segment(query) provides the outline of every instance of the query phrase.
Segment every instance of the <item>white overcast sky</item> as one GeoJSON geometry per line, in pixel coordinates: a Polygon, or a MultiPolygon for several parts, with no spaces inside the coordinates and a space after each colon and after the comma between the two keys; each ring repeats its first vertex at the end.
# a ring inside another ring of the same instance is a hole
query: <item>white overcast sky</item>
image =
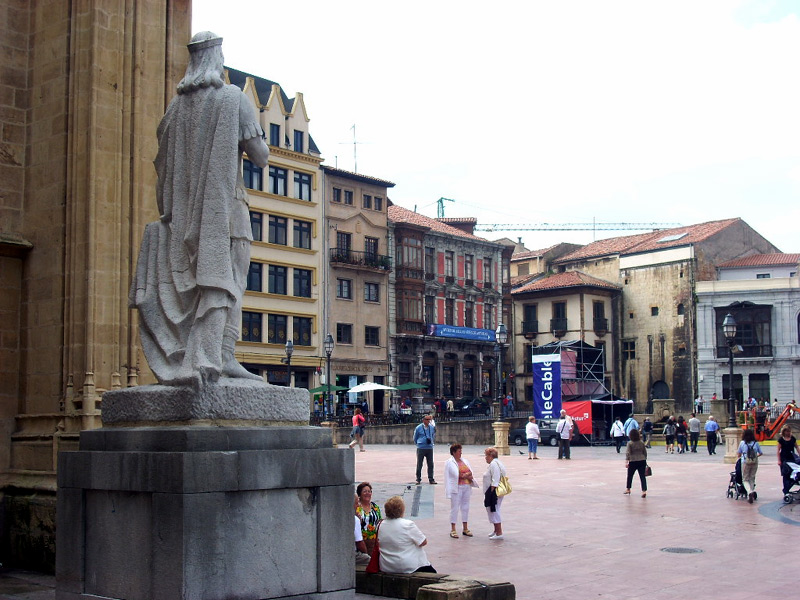
{"type": "MultiPolygon", "coordinates": [[[[311,122],[310,130],[328,165],[354,170],[352,125],[356,125],[358,172],[396,182],[389,198],[397,204],[435,218],[437,199],[446,196],[445,217],[476,217],[480,223],[651,222],[688,224],[739,216],[785,252],[800,252],[800,2],[789,0],[669,0],[541,0],[477,2],[471,0],[321,1],[193,0],[193,33],[207,29],[223,36],[226,65],[275,81],[292,97],[302,91],[311,122]]],[[[530,250],[561,241],[590,243],[593,232],[479,232],[488,239],[521,237],[530,250]]],[[[625,235],[626,231],[598,232],[596,238],[625,235]]]]}

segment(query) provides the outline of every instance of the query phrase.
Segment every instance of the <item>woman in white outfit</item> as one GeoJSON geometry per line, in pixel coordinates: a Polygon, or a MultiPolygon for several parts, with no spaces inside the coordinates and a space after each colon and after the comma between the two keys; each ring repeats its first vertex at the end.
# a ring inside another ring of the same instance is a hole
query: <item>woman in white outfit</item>
{"type": "Polygon", "coordinates": [[[445,495],[451,502],[450,516],[451,528],[450,537],[458,539],[459,535],[456,530],[457,518],[460,510],[462,522],[463,527],[462,532],[464,536],[470,537],[474,536],[468,527],[469,504],[473,487],[478,487],[474,479],[469,462],[462,458],[462,445],[454,444],[450,446],[450,456],[445,465],[445,495]]]}
{"type": "Polygon", "coordinates": [[[494,526],[494,530],[489,536],[490,539],[499,540],[503,539],[501,510],[501,506],[504,498],[496,496],[496,489],[500,482],[500,477],[508,474],[503,464],[499,461],[497,449],[493,447],[490,447],[485,450],[485,457],[488,467],[482,478],[482,488],[484,492],[484,505],[486,508],[489,521],[494,526]]]}
{"type": "Polygon", "coordinates": [[[424,572],[437,573],[431,565],[423,548],[428,543],[425,536],[413,521],[403,518],[405,507],[403,500],[398,496],[392,496],[384,505],[386,519],[381,522],[378,534],[379,538],[380,558],[380,570],[385,573],[401,573],[424,572]]]}

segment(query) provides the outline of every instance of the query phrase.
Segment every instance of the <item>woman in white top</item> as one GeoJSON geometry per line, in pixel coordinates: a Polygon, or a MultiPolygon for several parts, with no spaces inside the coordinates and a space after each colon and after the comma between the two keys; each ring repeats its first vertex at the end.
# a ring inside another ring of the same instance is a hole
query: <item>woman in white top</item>
{"type": "Polygon", "coordinates": [[[459,536],[456,530],[457,517],[460,509],[463,527],[462,532],[464,536],[470,537],[474,536],[468,527],[469,504],[473,487],[478,487],[473,477],[471,466],[467,460],[462,458],[462,445],[454,444],[450,446],[450,456],[445,465],[445,495],[451,502],[450,518],[451,526],[450,537],[457,539],[459,536]]]}
{"type": "Polygon", "coordinates": [[[538,442],[540,438],[540,431],[534,416],[530,416],[525,428],[526,436],[528,447],[529,460],[533,459],[537,459],[538,442]]]}
{"type": "Polygon", "coordinates": [[[387,500],[384,506],[384,513],[385,519],[381,522],[378,532],[378,538],[380,550],[380,568],[382,572],[389,573],[436,572],[430,563],[423,548],[427,543],[426,537],[413,521],[403,518],[405,507],[403,500],[398,496],[394,496],[387,500]]]}
{"type": "Polygon", "coordinates": [[[503,464],[499,461],[497,449],[493,447],[490,447],[485,450],[485,457],[488,467],[482,478],[482,488],[484,492],[484,505],[486,508],[489,521],[494,526],[494,530],[489,536],[490,539],[499,540],[503,540],[502,523],[502,519],[500,510],[504,497],[498,497],[496,494],[496,489],[500,482],[500,477],[508,474],[503,464]]]}

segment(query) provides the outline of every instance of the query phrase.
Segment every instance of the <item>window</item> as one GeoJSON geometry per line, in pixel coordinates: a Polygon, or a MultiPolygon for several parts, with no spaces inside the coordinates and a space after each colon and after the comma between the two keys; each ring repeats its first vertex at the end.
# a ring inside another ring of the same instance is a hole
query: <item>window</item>
{"type": "Polygon", "coordinates": [[[256,342],[262,342],[262,314],[257,312],[242,311],[242,337],[243,341],[256,342]]]}
{"type": "Polygon", "coordinates": [[[383,209],[383,201],[382,197],[376,197],[378,196],[374,197],[374,210],[378,211],[382,211],[383,209]]]}
{"type": "Polygon", "coordinates": [[[309,298],[311,297],[312,277],[312,270],[295,268],[293,273],[294,283],[294,288],[293,295],[297,297],[304,297],[309,298]]]}
{"type": "Polygon", "coordinates": [[[623,361],[632,360],[636,358],[636,344],[635,340],[622,341],[622,357],[623,361]]]}
{"type": "Polygon", "coordinates": [[[599,334],[609,330],[608,320],[605,316],[605,303],[601,301],[593,301],[593,327],[595,332],[599,334]]]}
{"type": "Polygon", "coordinates": [[[295,172],[294,177],[294,197],[300,199],[310,201],[311,199],[311,174],[295,172]]]}
{"type": "Polygon", "coordinates": [[[652,308],[651,306],[651,316],[658,316],[659,312],[659,308],[657,306],[653,306],[652,308]]]}
{"type": "Polygon", "coordinates": [[[484,258],[483,263],[483,281],[486,283],[491,283],[493,279],[492,278],[492,260],[489,258],[484,258]]]}
{"type": "Polygon", "coordinates": [[[420,292],[412,290],[403,290],[400,297],[399,316],[404,319],[411,320],[422,320],[422,298],[420,292]]]}
{"type": "Polygon", "coordinates": [[[425,272],[432,274],[436,273],[435,254],[435,248],[426,246],[424,249],[424,264],[425,272]]]}
{"type": "Polygon", "coordinates": [[[341,279],[340,277],[337,281],[337,298],[346,299],[352,299],[352,280],[348,279],[341,279]]]}
{"type": "Polygon", "coordinates": [[[377,260],[378,252],[378,246],[379,242],[378,238],[372,237],[365,237],[364,243],[364,247],[367,260],[372,261],[377,260]]]}
{"type": "Polygon", "coordinates": [[[287,268],[282,266],[269,265],[268,274],[268,292],[274,294],[287,295],[287,268]]]}
{"type": "Polygon", "coordinates": [[[552,305],[552,314],[550,331],[557,337],[560,337],[566,333],[568,321],[567,316],[567,307],[566,302],[554,302],[552,305]]]}
{"type": "Polygon", "coordinates": [[[294,247],[298,248],[311,249],[311,231],[312,225],[310,222],[295,220],[294,223],[294,247]]]}
{"type": "Polygon", "coordinates": [[[245,187],[255,190],[262,191],[263,169],[247,159],[243,159],[243,176],[245,187]]]}
{"type": "Polygon", "coordinates": [[[364,331],[364,342],[365,346],[380,346],[380,327],[365,326],[364,331]]]}
{"type": "Polygon", "coordinates": [[[758,273],[760,274],[756,274],[756,279],[768,279],[770,278],[770,274],[768,273],[758,273]]]}
{"type": "Polygon", "coordinates": [[[747,358],[772,356],[771,333],[771,316],[773,307],[769,305],[758,305],[747,303],[737,303],[731,306],[715,308],[717,357],[727,359],[729,355],[729,349],[722,328],[722,323],[726,314],[731,313],[735,319],[737,325],[734,343],[742,347],[741,353],[737,354],[737,358],[747,358]]]}
{"type": "Polygon", "coordinates": [[[552,306],[553,314],[553,318],[558,319],[567,319],[566,302],[554,302],[552,306]]]}
{"type": "Polygon", "coordinates": [[[332,191],[333,191],[333,202],[340,203],[342,202],[342,190],[339,188],[334,187],[332,191]]]}
{"type": "Polygon", "coordinates": [[[454,255],[453,251],[445,251],[444,261],[445,276],[453,278],[454,274],[454,255]]]}
{"type": "Polygon", "coordinates": [[[269,192],[276,195],[287,196],[287,170],[278,167],[270,166],[269,169],[269,192]]]}
{"type": "Polygon", "coordinates": [[[279,344],[285,344],[287,337],[287,317],[283,315],[268,314],[268,343],[279,344]]]}
{"type": "Polygon", "coordinates": [[[685,308],[683,303],[679,303],[677,307],[677,314],[680,315],[684,315],[685,313],[685,308]]]}
{"type": "Polygon", "coordinates": [[[262,264],[257,262],[250,262],[247,280],[247,290],[261,292],[262,290],[262,264]]]}
{"type": "Polygon", "coordinates": [[[521,263],[517,265],[517,275],[519,276],[524,275],[528,275],[529,273],[529,264],[527,263],[521,263]]]}
{"type": "Polygon", "coordinates": [[[270,123],[270,145],[278,147],[281,145],[280,134],[281,129],[279,124],[270,123]]]}
{"type": "Polygon", "coordinates": [[[366,209],[372,209],[372,196],[364,193],[363,198],[362,207],[366,209]]]}
{"type": "Polygon", "coordinates": [[[425,322],[430,324],[432,323],[436,323],[435,316],[435,296],[425,295],[425,322]]]}
{"type": "Polygon", "coordinates": [[[353,192],[345,189],[344,194],[344,203],[347,205],[353,205],[353,192]]]}
{"type": "Polygon", "coordinates": [[[379,302],[379,292],[380,288],[378,283],[366,282],[364,288],[364,302],[379,302]]]}
{"type": "Polygon", "coordinates": [[[294,130],[294,151],[300,153],[304,153],[304,132],[302,131],[294,130]]]}
{"type": "Polygon", "coordinates": [[[250,218],[252,234],[254,241],[262,241],[263,237],[263,213],[250,211],[250,218]]]}
{"type": "Polygon", "coordinates": [[[270,215],[269,218],[269,242],[274,244],[287,245],[287,219],[282,217],[278,217],[270,215]]]}
{"type": "Polygon", "coordinates": [[[336,335],[337,337],[336,342],[339,344],[352,344],[352,324],[337,323],[336,328],[336,335]]]}
{"type": "Polygon", "coordinates": [[[470,301],[465,301],[465,312],[464,327],[474,327],[474,302],[470,301]]]}
{"type": "Polygon", "coordinates": [[[470,280],[474,280],[474,256],[470,254],[465,254],[464,268],[465,270],[465,279],[470,280]]]}
{"type": "MultiPolygon", "coordinates": [[[[407,276],[411,275],[407,271],[410,269],[417,270],[421,270],[423,257],[422,253],[420,249],[422,245],[421,240],[415,238],[405,237],[399,243],[399,247],[397,252],[397,256],[401,265],[406,271],[403,275],[407,276]]],[[[420,273],[417,278],[423,278],[420,273]]]]}
{"type": "Polygon", "coordinates": [[[455,300],[452,298],[445,298],[445,324],[450,325],[455,325],[454,319],[455,307],[455,300]]]}
{"type": "Polygon", "coordinates": [[[493,318],[494,310],[494,306],[491,304],[484,304],[483,311],[483,329],[494,329],[493,318]]]}
{"type": "Polygon", "coordinates": [[[352,237],[350,233],[337,231],[336,239],[337,238],[336,256],[341,260],[348,261],[350,257],[351,243],[352,237]]]}
{"type": "Polygon", "coordinates": [[[311,346],[311,332],[312,322],[311,318],[303,317],[293,317],[293,344],[301,346],[311,346]]]}
{"type": "Polygon", "coordinates": [[[527,304],[523,306],[523,311],[522,334],[538,334],[538,305],[534,304],[527,304]]]}

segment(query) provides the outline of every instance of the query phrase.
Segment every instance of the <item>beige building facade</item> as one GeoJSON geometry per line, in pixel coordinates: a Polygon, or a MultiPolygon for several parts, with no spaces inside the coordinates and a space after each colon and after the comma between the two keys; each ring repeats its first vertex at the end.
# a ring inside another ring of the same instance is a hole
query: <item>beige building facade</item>
{"type": "Polygon", "coordinates": [[[34,2],[2,0],[0,4],[0,43],[4,58],[0,67],[0,395],[0,508],[3,521],[0,563],[44,570],[53,566],[56,456],[59,450],[75,448],[79,430],[100,426],[101,392],[111,388],[154,381],[141,352],[135,313],[128,308],[128,288],[145,223],[156,220],[155,181],[156,129],[189,59],[186,45],[191,36],[189,0],[157,0],[127,4],[68,3],[57,0],[34,2]]]}

